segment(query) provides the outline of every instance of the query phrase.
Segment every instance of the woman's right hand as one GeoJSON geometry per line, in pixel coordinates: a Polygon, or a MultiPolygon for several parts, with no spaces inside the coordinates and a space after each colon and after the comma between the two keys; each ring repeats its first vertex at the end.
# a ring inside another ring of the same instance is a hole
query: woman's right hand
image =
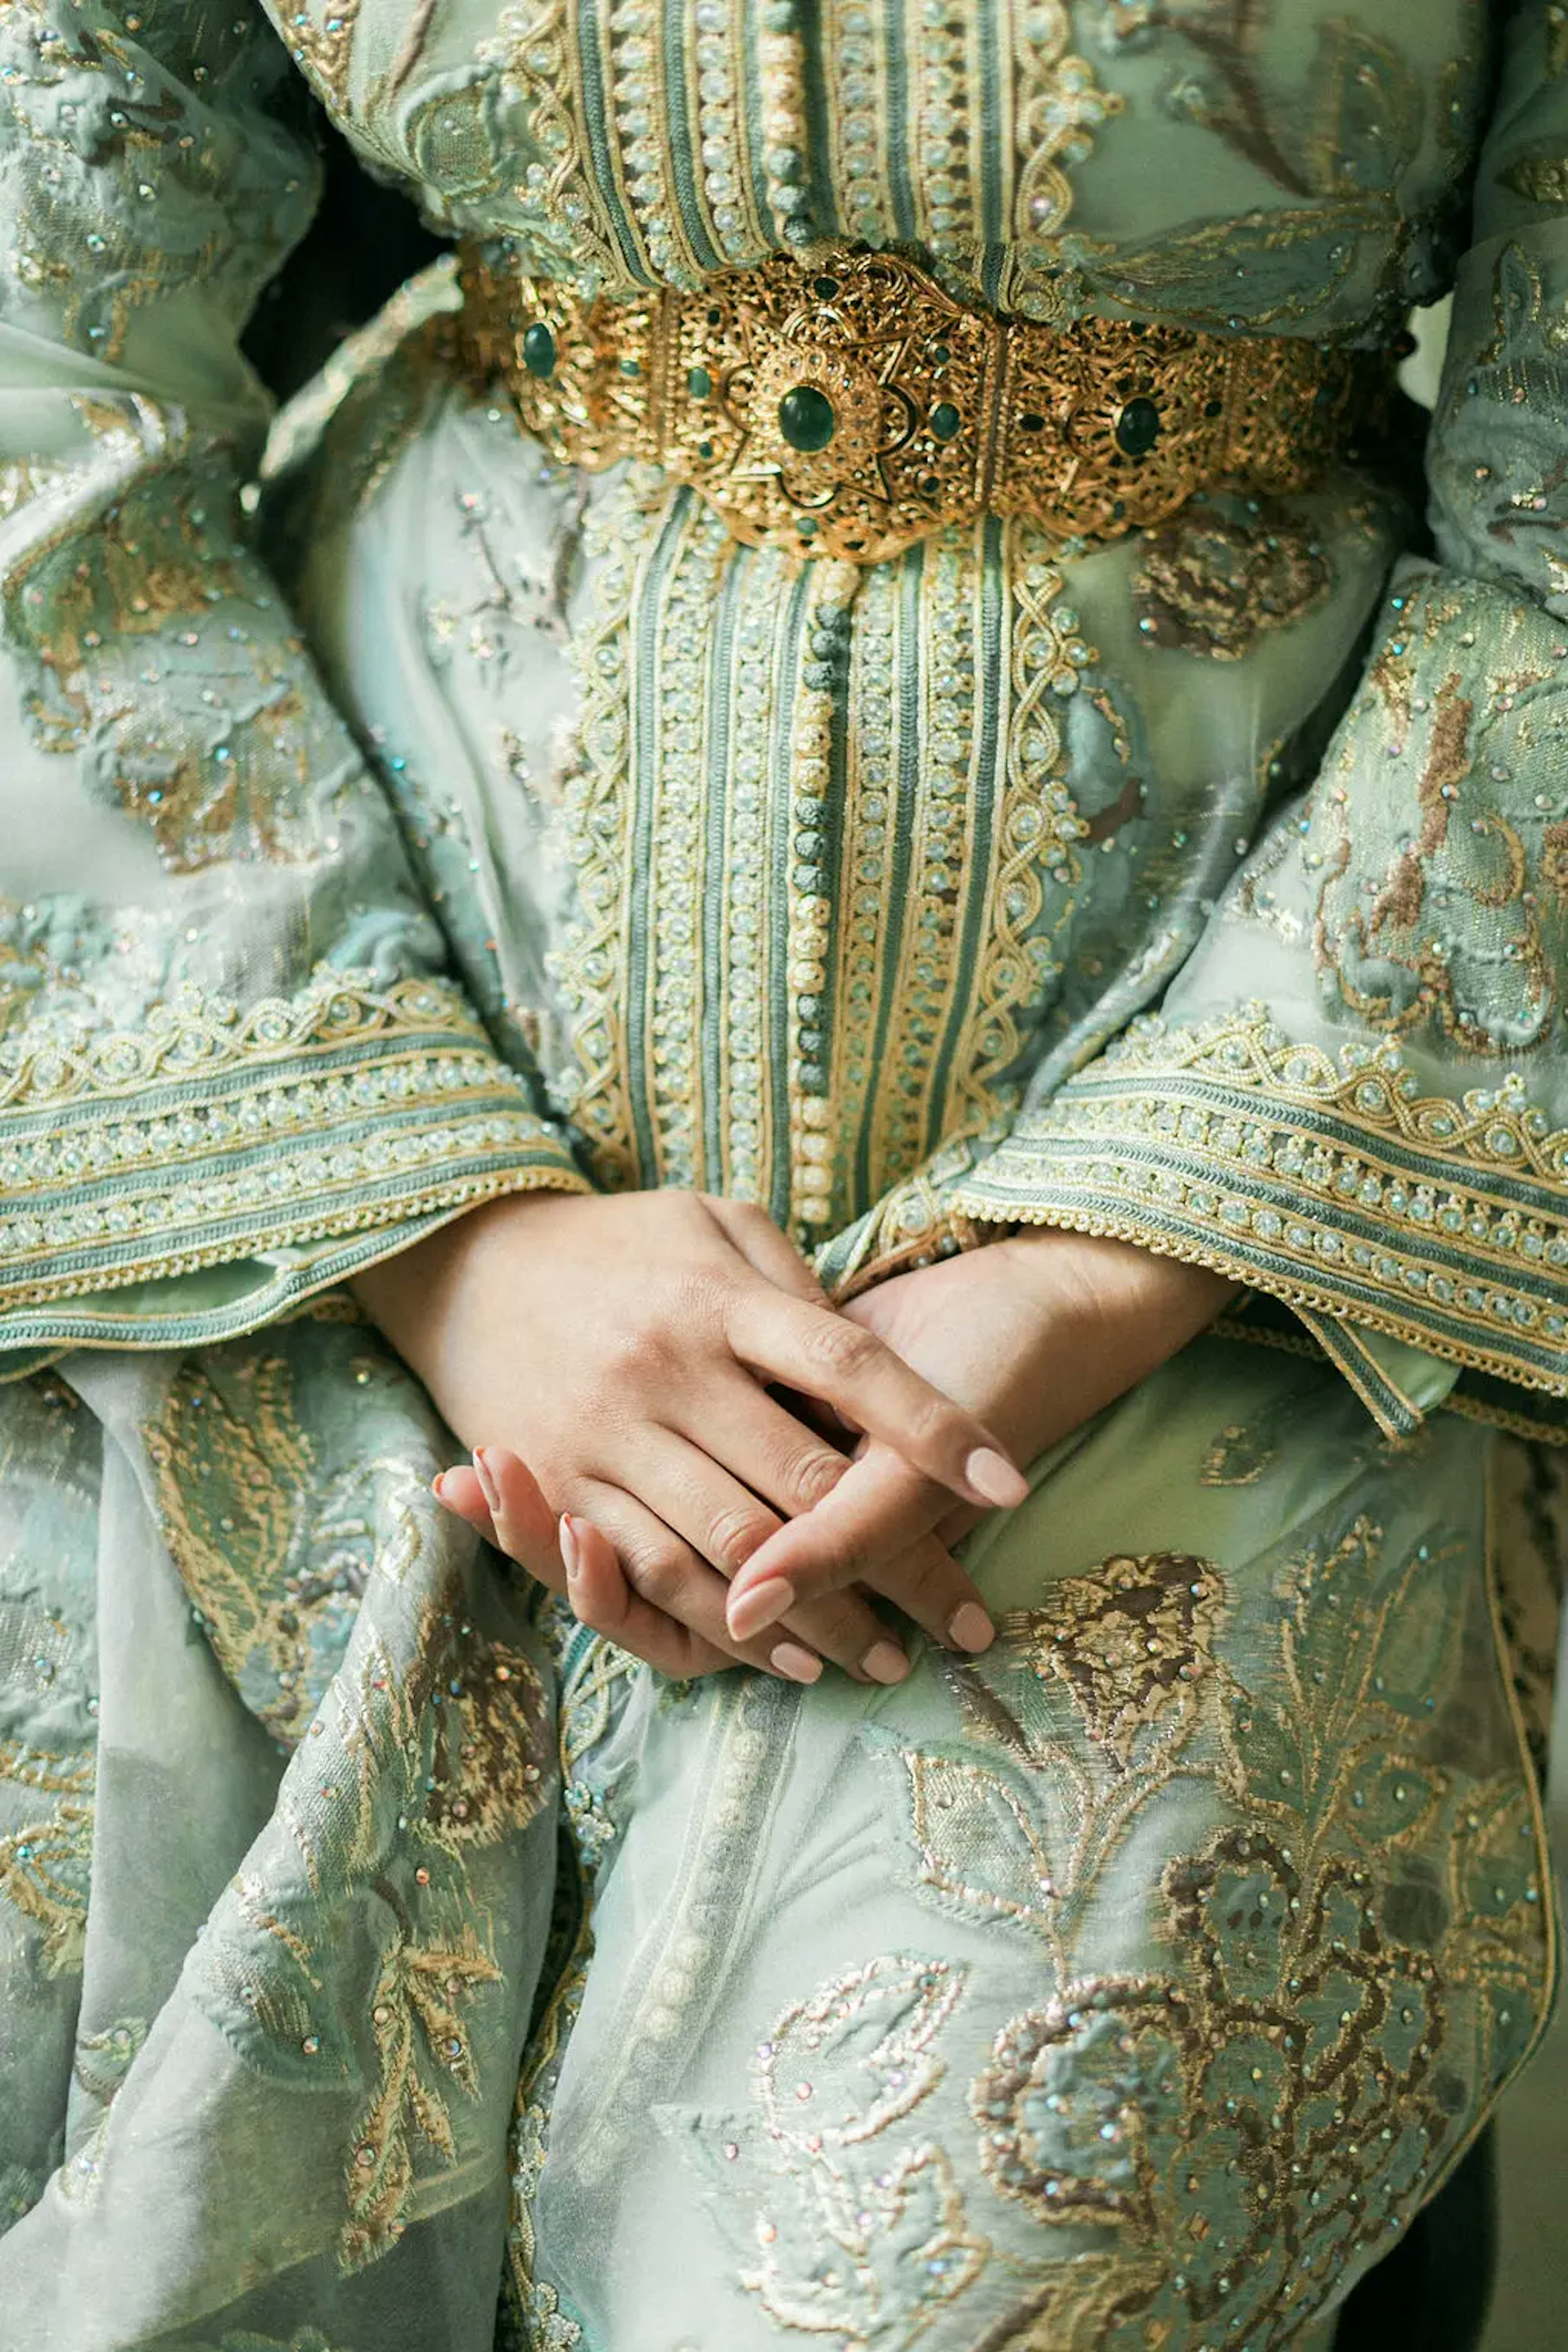
{"type": "MultiPolygon", "coordinates": [[[[834,1310],[799,1255],[760,1209],[666,1190],[611,1196],[532,1193],[485,1205],[356,1277],[358,1298],[426,1384],[450,1427],[472,1449],[494,1539],[543,1581],[567,1591],[580,1616],[665,1671],[684,1677],[742,1660],[804,1681],[819,1672],[814,1652],[879,1682],[901,1679],[908,1660],[862,1593],[846,1590],[810,1602],[752,1642],[732,1642],[725,1623],[726,1582],[782,1524],[822,1499],[850,1460],[767,1391],[773,1383],[828,1406],[847,1426],[882,1441],[962,1500],[984,1506],[1021,1500],[1026,1486],[983,1424],[914,1372],[883,1341],[834,1310]],[[564,1546],[554,1532],[569,1514],[564,1546]]],[[[958,1612],[980,1599],[966,1575],[933,1539],[927,1557],[868,1570],[866,1580],[945,1643],[958,1612]]]]}

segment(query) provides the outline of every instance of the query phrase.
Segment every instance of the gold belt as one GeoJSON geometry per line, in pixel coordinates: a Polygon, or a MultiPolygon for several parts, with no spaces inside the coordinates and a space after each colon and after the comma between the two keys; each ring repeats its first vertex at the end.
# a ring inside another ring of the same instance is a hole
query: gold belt
{"type": "Polygon", "coordinates": [[[522,424],[563,462],[595,469],[631,457],[651,460],[708,499],[740,541],[870,564],[895,555],[940,527],[985,513],[1026,515],[1056,538],[1109,539],[1166,520],[1196,491],[1233,479],[1270,493],[1305,488],[1343,446],[1387,382],[1389,359],[1287,338],[1220,337],[1168,326],[1090,319],[1063,330],[964,308],[912,263],[890,255],[846,251],[807,270],[785,257],[719,278],[701,292],[650,291],[645,298],[583,299],[563,285],[499,268],[472,247],[459,259],[464,304],[455,326],[462,364],[481,384],[503,383],[522,424]]]}

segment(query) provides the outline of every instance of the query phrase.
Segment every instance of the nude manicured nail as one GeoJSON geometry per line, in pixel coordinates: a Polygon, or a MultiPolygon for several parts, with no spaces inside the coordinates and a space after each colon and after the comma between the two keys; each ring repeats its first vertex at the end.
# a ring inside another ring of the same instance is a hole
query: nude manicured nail
{"type": "Polygon", "coordinates": [[[948,1639],[957,1647],[971,1653],[982,1653],[990,1646],[994,1638],[995,1628],[984,1609],[975,1602],[965,1602],[954,1613],[948,1626],[948,1639]]]}
{"type": "Polygon", "coordinates": [[[965,1465],[965,1476],[973,1490],[987,1503],[999,1507],[1016,1507],[1027,1498],[1029,1490],[1026,1480],[1000,1453],[991,1448],[979,1448],[970,1454],[965,1465]]]}
{"type": "Polygon", "coordinates": [[[578,1575],[580,1564],[580,1548],[578,1537],[569,1516],[563,1513],[560,1518],[558,1529],[558,1543],[565,1572],[569,1581],[578,1575]]]}
{"type": "Polygon", "coordinates": [[[777,1645],[771,1653],[771,1664],[778,1673],[792,1680],[804,1685],[815,1684],[820,1677],[823,1670],[821,1659],[793,1642],[784,1642],[777,1645]]]}
{"type": "Polygon", "coordinates": [[[488,1507],[493,1515],[500,1507],[500,1497],[498,1485],[482,1449],[477,1449],[472,1456],[473,1466],[488,1507]]]}
{"type": "Polygon", "coordinates": [[[745,1641],[772,1625],[795,1606],[796,1595],[793,1585],[784,1579],[769,1579],[729,1603],[728,1615],[729,1633],[735,1641],[745,1641]]]}
{"type": "Polygon", "coordinates": [[[882,1640],[874,1644],[860,1661],[861,1669],[875,1682],[888,1685],[898,1684],[907,1677],[910,1670],[910,1661],[903,1650],[891,1640],[882,1640]]]}

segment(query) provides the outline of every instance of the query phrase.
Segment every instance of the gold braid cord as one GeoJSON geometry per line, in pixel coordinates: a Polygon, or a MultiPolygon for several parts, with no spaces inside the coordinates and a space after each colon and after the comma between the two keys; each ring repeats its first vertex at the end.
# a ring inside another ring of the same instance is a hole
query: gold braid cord
{"type": "Polygon", "coordinates": [[[1094,319],[1052,329],[963,307],[915,265],[889,254],[834,250],[805,268],[785,257],[718,278],[700,292],[584,299],[558,281],[531,279],[471,247],[460,262],[465,307],[455,326],[460,364],[479,385],[503,384],[523,425],[564,462],[596,470],[630,457],[650,459],[704,495],[738,540],[866,564],[884,561],[943,526],[987,512],[1025,517],[1056,539],[1108,539],[1167,520],[1198,490],[1232,478],[1276,494],[1307,488],[1369,415],[1388,379],[1389,359],[1288,338],[1224,338],[1164,325],[1094,319]]]}

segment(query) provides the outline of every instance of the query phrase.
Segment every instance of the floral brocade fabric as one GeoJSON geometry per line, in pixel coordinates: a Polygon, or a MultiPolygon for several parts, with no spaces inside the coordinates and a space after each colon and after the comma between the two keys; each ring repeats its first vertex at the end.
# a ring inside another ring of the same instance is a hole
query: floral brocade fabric
{"type": "Polygon", "coordinates": [[[1301,2352],[1470,2145],[1545,2022],[1557,1958],[1536,1787],[1555,1639],[1568,1360],[1568,6],[1536,0],[0,0],[0,2337],[20,2352],[1301,2352]],[[1231,1273],[1244,1307],[1042,1465],[1030,1502],[971,1543],[1000,1640],[966,1666],[925,1651],[900,1691],[725,1677],[678,1689],[552,1616],[428,1495],[456,1442],[342,1288],[353,1271],[500,1193],[668,1185],[763,1203],[842,1296],[1020,1223],[1100,1232],[1231,1273]],[[952,301],[1068,336],[1086,319],[1387,351],[1414,308],[1454,298],[1420,516],[1370,444],[1290,497],[1220,482],[1159,527],[1097,544],[987,512],[865,567],[739,544],[702,496],[641,463],[574,472],[527,438],[501,387],[464,374],[453,268],[426,272],[276,418],[239,339],[313,215],[323,106],[364,163],[489,260],[613,303],[870,247],[918,265],[952,301]]]}

